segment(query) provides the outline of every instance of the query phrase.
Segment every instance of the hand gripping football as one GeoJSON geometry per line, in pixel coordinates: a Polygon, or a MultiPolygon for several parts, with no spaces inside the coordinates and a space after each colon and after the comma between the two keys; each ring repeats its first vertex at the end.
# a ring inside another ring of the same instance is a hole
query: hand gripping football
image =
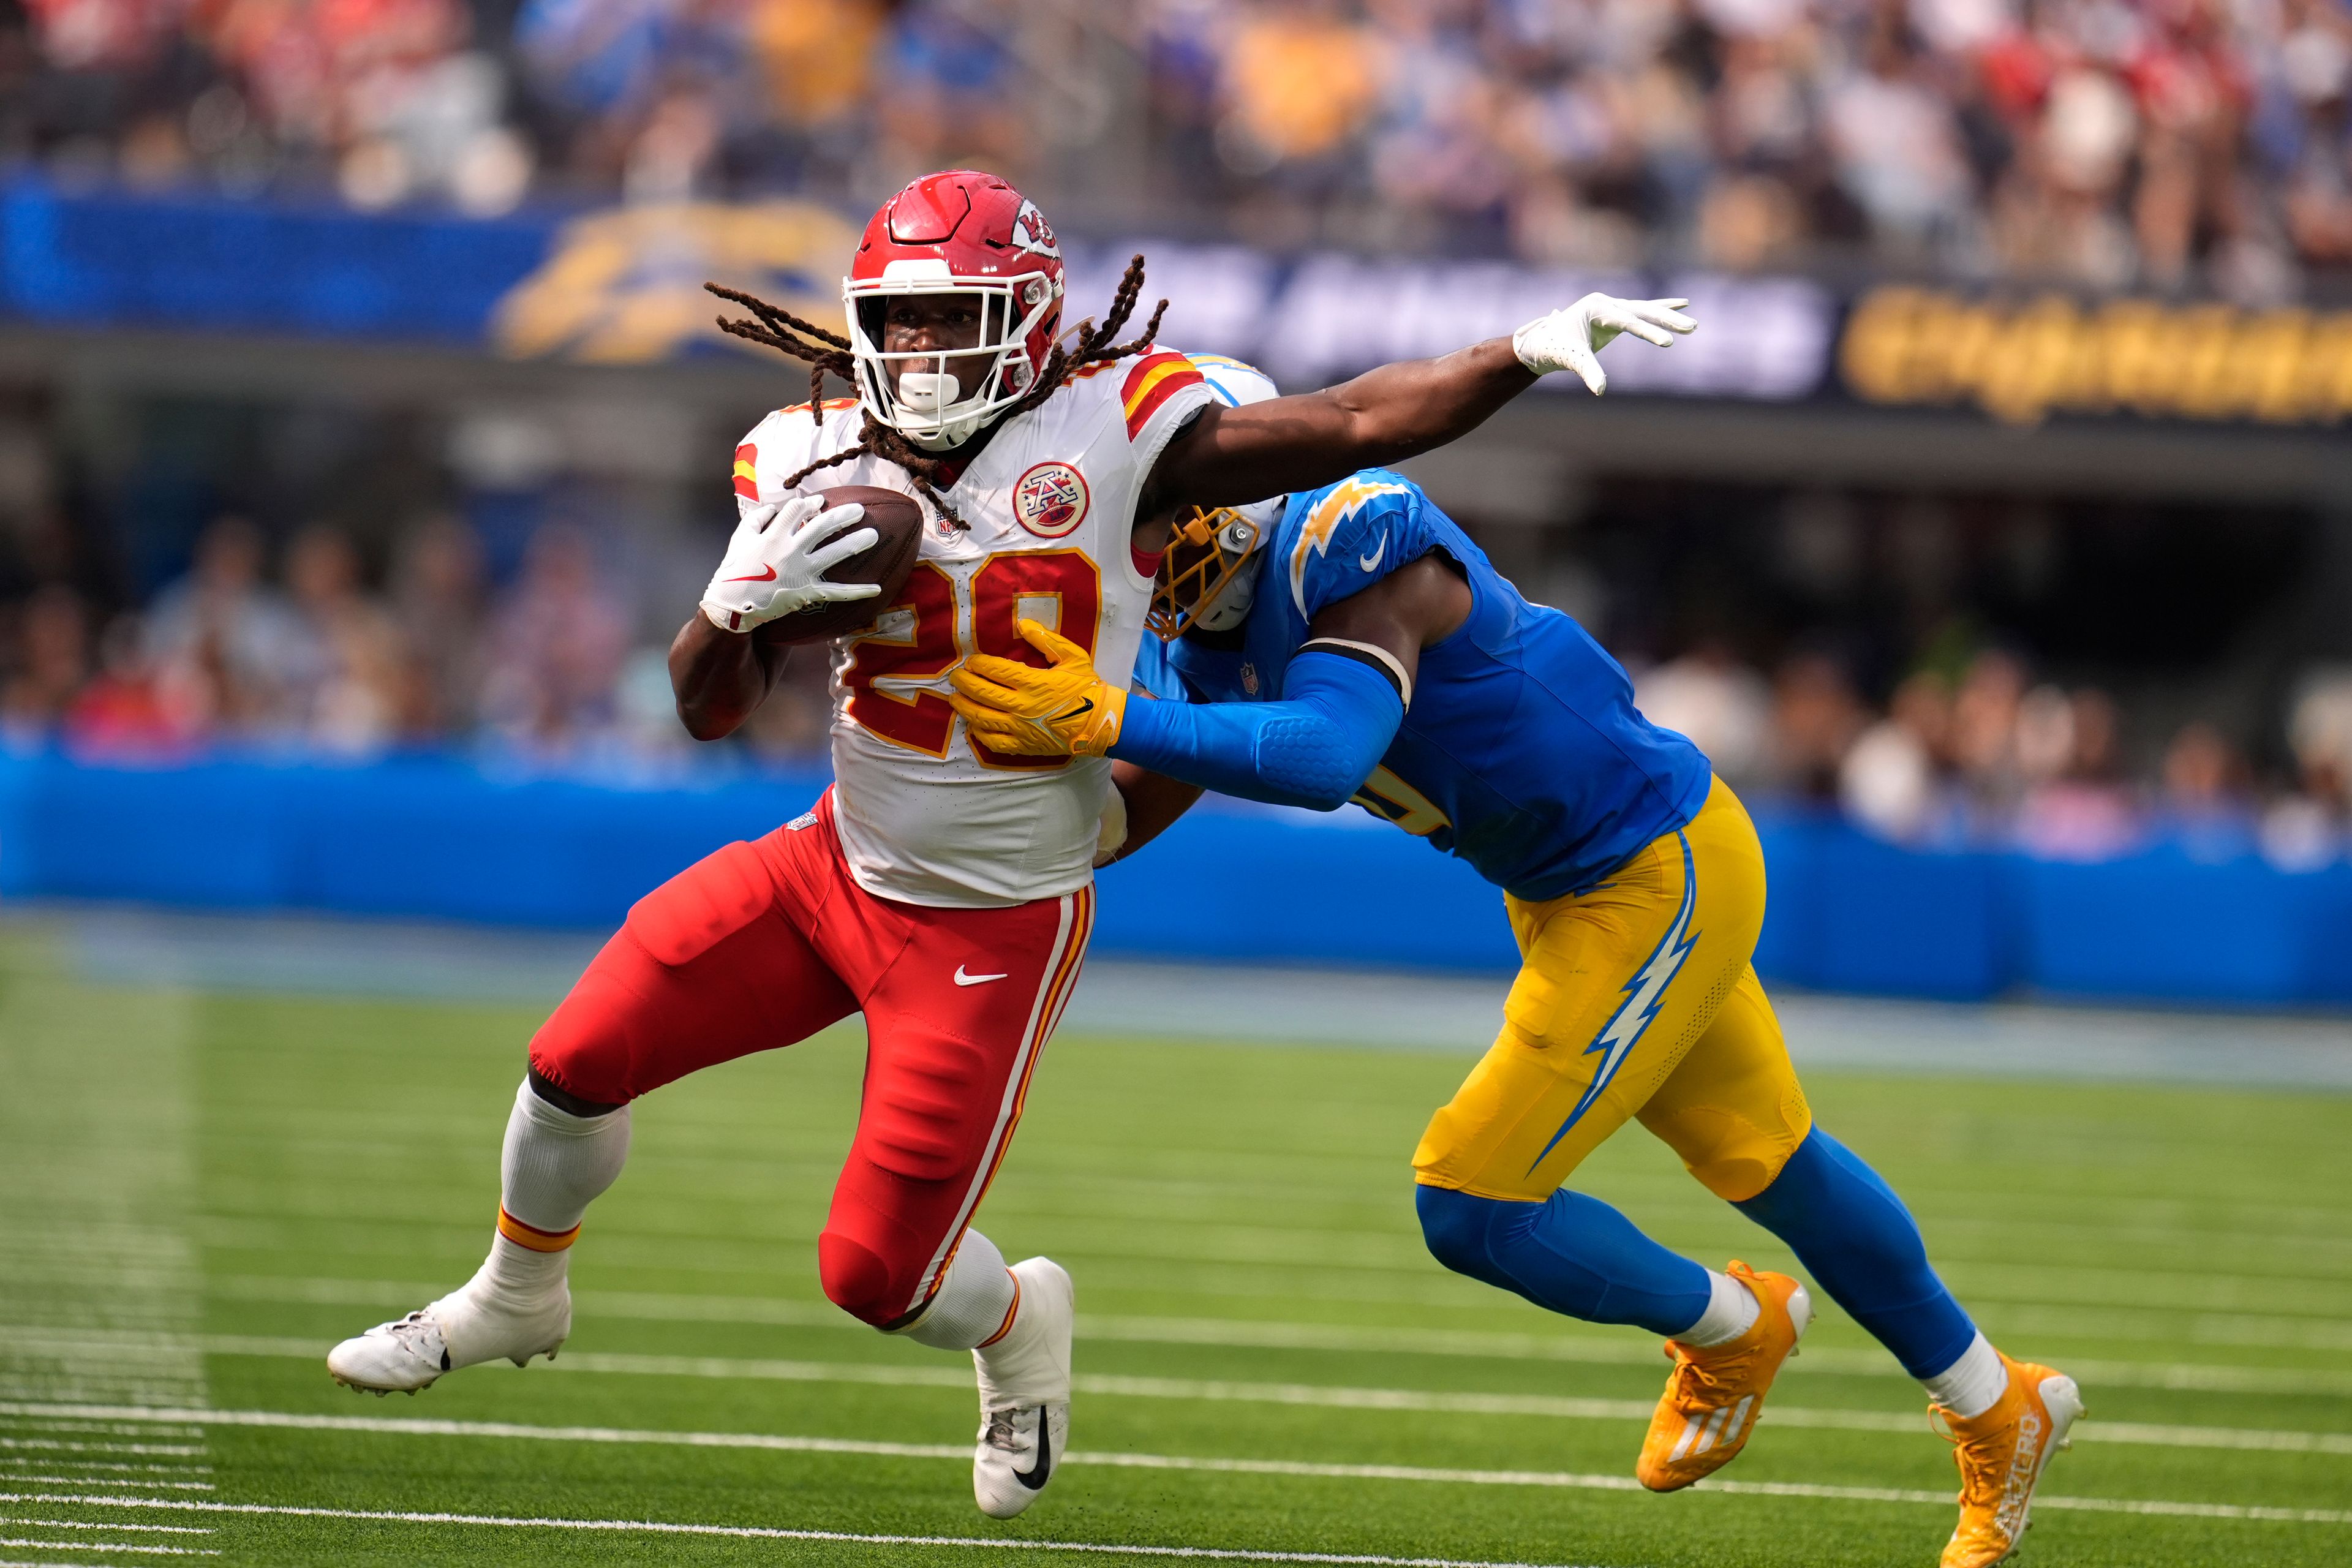
{"type": "Polygon", "coordinates": [[[920,505],[902,492],[871,486],[841,486],[820,492],[826,508],[856,503],[864,506],[863,526],[872,528],[877,536],[875,543],[824,573],[826,582],[879,584],[882,592],[873,597],[811,606],[759,626],[753,635],[763,644],[795,644],[824,641],[864,631],[897,600],[919,557],[925,521],[920,505]]]}

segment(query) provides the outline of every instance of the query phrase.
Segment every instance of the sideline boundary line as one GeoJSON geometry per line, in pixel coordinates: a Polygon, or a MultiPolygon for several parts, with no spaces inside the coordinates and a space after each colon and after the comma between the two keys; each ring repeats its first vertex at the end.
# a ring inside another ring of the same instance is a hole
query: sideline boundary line
{"type": "MultiPolygon", "coordinates": [[[[969,1461],[970,1447],[794,1436],[346,1416],[248,1410],[192,1411],[157,1411],[158,1417],[226,1426],[740,1449],[969,1461]]],[[[1643,1490],[1632,1475],[1486,1469],[1075,1451],[1063,1462],[1080,1466],[1342,1479],[1365,1479],[1624,1491],[1643,1490]]],[[[2147,1500],[2036,1496],[2037,1509],[2352,1526],[2352,1510],[2147,1500]]],[[[1713,1494],[1952,1506],[1951,1491],[1709,1479],[1688,1489],[1713,1494]]],[[[113,1499],[121,1506],[200,1510],[249,1506],[177,1499],[113,1499]]],[[[74,1501],[57,1494],[0,1494],[0,1501],[74,1501]]],[[[0,1405],[0,1412],[21,1412],[25,1407],[0,1405]]],[[[50,1406],[49,1412],[91,1408],[50,1406]]]]}

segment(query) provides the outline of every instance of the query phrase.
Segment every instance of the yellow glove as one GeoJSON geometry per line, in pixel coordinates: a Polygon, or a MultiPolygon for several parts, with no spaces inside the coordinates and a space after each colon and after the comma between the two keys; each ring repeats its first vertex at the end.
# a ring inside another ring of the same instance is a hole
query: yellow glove
{"type": "Polygon", "coordinates": [[[1053,663],[1041,669],[1011,658],[974,654],[950,673],[950,704],[984,745],[1000,753],[1030,756],[1100,756],[1118,741],[1128,693],[1102,680],[1084,648],[1037,622],[1024,618],[1016,623],[1023,637],[1053,663]]]}

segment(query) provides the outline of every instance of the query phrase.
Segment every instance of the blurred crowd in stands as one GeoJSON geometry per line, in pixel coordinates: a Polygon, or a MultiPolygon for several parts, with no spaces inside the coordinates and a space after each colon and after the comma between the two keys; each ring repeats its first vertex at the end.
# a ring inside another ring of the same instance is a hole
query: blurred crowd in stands
{"type": "MultiPolygon", "coordinates": [[[[821,763],[826,744],[825,659],[803,653],[740,739],[712,749],[690,743],[675,719],[664,654],[676,605],[635,605],[614,584],[589,535],[562,521],[539,528],[508,584],[493,586],[478,538],[457,517],[434,514],[402,531],[374,574],[352,537],[324,525],[297,532],[276,552],[251,521],[226,515],[204,531],[189,570],[141,609],[107,616],[61,579],[0,600],[0,751],[60,744],[86,758],[163,762],[221,746],[267,755],[362,761],[413,749],[459,749],[499,764],[642,777],[729,766],[821,763]]],[[[2165,840],[2212,859],[2256,853],[2294,869],[2326,865],[2352,850],[2352,669],[2315,667],[2291,696],[2286,760],[2258,771],[2236,741],[2202,720],[2127,745],[2127,719],[2106,691],[2044,682],[2021,655],[1993,645],[1911,670],[1875,705],[1835,658],[1800,651],[1769,672],[1748,667],[1709,643],[1635,673],[1643,711],[1699,742],[1724,776],[1753,799],[1832,807],[1885,838],[1928,847],[2011,846],[2048,858],[2100,860],[2165,840]]]]}
{"type": "Polygon", "coordinates": [[[2243,749],[2211,721],[2195,719],[2179,727],[2135,767],[2126,743],[2126,716],[2106,690],[2040,681],[2019,654],[1998,647],[1980,649],[1955,668],[1921,668],[1903,678],[1880,709],[1864,703],[1838,663],[1821,655],[1796,654],[1768,676],[1705,648],[1639,673],[1636,697],[1646,715],[1698,741],[1725,779],[1759,798],[1834,803],[1850,820],[1889,840],[1931,847],[2006,845],[2045,858],[2100,861],[2168,841],[2203,859],[2258,854],[2288,869],[2312,869],[2343,857],[2352,822],[2352,668],[2318,667],[2305,674],[2290,701],[2285,763],[2259,773],[2243,749]]]}
{"type": "Polygon", "coordinates": [[[248,191],[331,189],[366,207],[426,198],[491,215],[527,200],[662,199],[794,191],[860,206],[922,168],[973,162],[1031,182],[1065,226],[1146,221],[1285,248],[1318,243],[1591,264],[1695,259],[1728,268],[1875,265],[2110,287],[2210,289],[2252,303],[2294,297],[2352,264],[2352,9],[2339,0],[0,0],[0,156],[39,161],[58,177],[248,191]]]}
{"type": "MultiPolygon", "coordinates": [[[[142,609],[105,616],[77,589],[53,580],[0,608],[0,745],[63,744],[82,756],[165,761],[223,746],[268,754],[366,760],[405,750],[466,746],[518,763],[596,772],[657,770],[682,761],[692,747],[675,717],[665,645],[642,636],[639,610],[609,579],[589,534],[561,522],[539,529],[510,584],[493,588],[479,539],[457,517],[431,515],[401,533],[379,588],[369,584],[356,541],[331,525],[294,534],[278,562],[254,523],[234,514],[213,521],[197,542],[191,568],[142,609]]],[[[824,660],[803,656],[745,732],[742,747],[760,758],[808,762],[825,751],[824,660]]]]}

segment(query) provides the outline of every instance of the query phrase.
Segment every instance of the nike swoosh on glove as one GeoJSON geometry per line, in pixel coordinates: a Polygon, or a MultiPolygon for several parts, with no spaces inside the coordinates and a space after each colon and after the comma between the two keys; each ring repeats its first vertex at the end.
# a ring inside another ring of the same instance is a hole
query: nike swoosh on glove
{"type": "Polygon", "coordinates": [[[1608,380],[1598,361],[1597,353],[1621,334],[1631,334],[1661,348],[1671,346],[1675,335],[1693,332],[1698,324],[1682,310],[1690,301],[1681,299],[1633,301],[1592,292],[1570,306],[1522,326],[1512,337],[1514,350],[1522,363],[1538,376],[1562,370],[1574,370],[1596,396],[1605,393],[1608,380]]]}
{"type": "Polygon", "coordinates": [[[742,632],[811,605],[874,597],[881,592],[878,584],[834,584],[824,579],[825,571],[871,547],[879,536],[870,526],[835,538],[862,520],[863,507],[855,503],[827,510],[817,496],[793,496],[782,501],[751,506],[743,511],[723,558],[699,605],[706,617],[722,631],[742,632]]]}
{"type": "Polygon", "coordinates": [[[1010,658],[974,654],[951,672],[950,702],[982,742],[999,753],[1031,756],[1100,756],[1118,741],[1128,693],[1101,679],[1084,648],[1038,622],[1024,618],[1017,623],[1022,637],[1052,662],[1043,669],[1010,658]]]}

